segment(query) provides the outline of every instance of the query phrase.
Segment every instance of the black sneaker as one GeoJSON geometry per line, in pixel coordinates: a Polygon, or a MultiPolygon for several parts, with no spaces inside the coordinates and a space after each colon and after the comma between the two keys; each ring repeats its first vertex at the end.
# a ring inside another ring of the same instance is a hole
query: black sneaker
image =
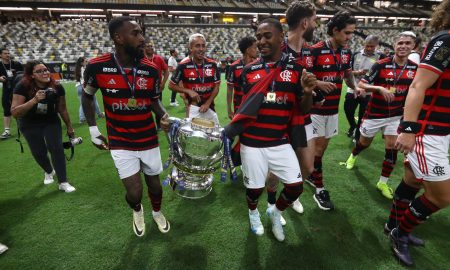
{"type": "Polygon", "coordinates": [[[394,253],[394,255],[398,258],[400,262],[408,266],[412,266],[413,265],[413,261],[409,252],[409,237],[407,236],[401,236],[401,238],[398,234],[398,228],[394,228],[390,233],[389,235],[392,245],[392,249],[394,253]]]}
{"type": "Polygon", "coordinates": [[[320,209],[325,210],[333,210],[334,208],[334,206],[331,200],[330,199],[329,193],[327,190],[323,190],[318,193],[319,194],[314,194],[313,197],[320,209]]]}
{"type": "MultiPolygon", "coordinates": [[[[414,246],[425,246],[425,241],[411,234],[409,234],[408,237],[408,244],[410,244],[414,246]]],[[[385,223],[384,228],[384,233],[387,235],[389,235],[392,230],[392,229],[389,228],[387,223],[385,223]]]]}

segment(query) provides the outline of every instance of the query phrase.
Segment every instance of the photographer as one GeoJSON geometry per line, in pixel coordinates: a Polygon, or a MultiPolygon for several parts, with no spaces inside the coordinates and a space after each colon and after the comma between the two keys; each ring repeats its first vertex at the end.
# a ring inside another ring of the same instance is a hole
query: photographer
{"type": "Polygon", "coordinates": [[[67,128],[67,135],[74,140],[74,133],[66,106],[65,96],[65,92],[64,88],[50,77],[50,73],[47,67],[41,61],[31,61],[26,64],[23,77],[19,84],[14,88],[12,106],[11,111],[13,116],[18,119],[18,126],[28,143],[33,156],[37,162],[45,172],[44,184],[49,184],[53,183],[53,175],[56,173],[59,183],[59,190],[69,193],[75,191],[75,188],[67,182],[66,173],[66,164],[62,140],[62,132],[61,123],[57,113],[61,116],[67,128]],[[48,158],[47,151],[51,154],[52,162],[48,158]],[[53,164],[55,171],[52,167],[53,164]]]}

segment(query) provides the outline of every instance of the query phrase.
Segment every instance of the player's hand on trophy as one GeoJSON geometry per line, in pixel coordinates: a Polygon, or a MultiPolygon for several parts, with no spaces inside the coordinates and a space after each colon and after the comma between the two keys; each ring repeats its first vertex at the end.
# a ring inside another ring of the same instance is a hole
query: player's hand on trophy
{"type": "Polygon", "coordinates": [[[109,146],[107,140],[100,132],[97,126],[91,126],[90,125],[89,130],[91,136],[91,140],[95,147],[96,147],[101,150],[109,150],[109,146]]]}
{"type": "Polygon", "coordinates": [[[306,71],[306,69],[303,69],[301,77],[301,84],[305,94],[307,94],[311,95],[313,90],[317,87],[317,80],[316,76],[312,73],[306,71]]]}
{"type": "Polygon", "coordinates": [[[188,92],[187,92],[191,100],[192,100],[198,103],[202,100],[201,99],[197,92],[189,89],[188,92]]]}
{"type": "Polygon", "coordinates": [[[167,113],[163,115],[160,121],[160,125],[162,130],[165,132],[169,132],[170,127],[169,114],[167,113]]]}
{"type": "Polygon", "coordinates": [[[210,106],[210,104],[206,102],[204,104],[200,106],[199,111],[200,113],[204,113],[207,112],[210,106]]]}
{"type": "Polygon", "coordinates": [[[335,90],[336,88],[336,84],[331,82],[327,82],[318,80],[317,83],[317,88],[325,93],[329,93],[335,90]]]}

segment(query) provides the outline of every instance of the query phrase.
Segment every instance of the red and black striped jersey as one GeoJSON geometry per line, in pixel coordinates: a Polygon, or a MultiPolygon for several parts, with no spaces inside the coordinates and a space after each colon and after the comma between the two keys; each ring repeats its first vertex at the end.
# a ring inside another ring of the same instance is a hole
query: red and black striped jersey
{"type": "Polygon", "coordinates": [[[329,46],[330,41],[322,41],[310,47],[314,61],[313,73],[315,74],[318,80],[322,81],[335,83],[336,87],[331,93],[323,93],[325,100],[322,106],[313,106],[311,113],[321,115],[333,115],[338,113],[338,110],[340,98],[343,79],[346,71],[351,70],[352,64],[351,62],[352,56],[351,50],[346,47],[340,47],[335,51],[330,44],[329,46]]]}
{"type": "Polygon", "coordinates": [[[394,101],[388,103],[381,94],[377,92],[373,92],[367,107],[364,118],[369,119],[373,119],[388,118],[403,115],[403,109],[408,91],[417,71],[418,65],[409,59],[405,66],[400,66],[394,62],[393,57],[389,57],[378,61],[373,65],[370,71],[361,81],[367,83],[383,87],[389,90],[392,90],[395,97],[394,101]]]}
{"type": "Polygon", "coordinates": [[[237,60],[230,65],[229,75],[227,79],[227,84],[233,86],[233,101],[234,111],[235,113],[238,109],[241,103],[243,95],[242,88],[242,83],[240,79],[241,74],[245,65],[243,59],[239,59],[241,60],[237,60]]]}
{"type": "MultiPolygon", "coordinates": [[[[135,150],[145,150],[154,148],[158,146],[158,139],[150,105],[160,95],[159,84],[159,73],[157,67],[146,58],[141,59],[136,68],[135,85],[135,92],[136,106],[128,104],[131,95],[131,91],[128,84],[117,65],[112,54],[107,54],[102,56],[92,59],[87,66],[85,72],[85,84],[96,89],[100,88],[102,93],[104,106],[106,114],[106,120],[109,144],[111,149],[135,150]]],[[[123,69],[131,85],[133,82],[133,69],[123,69]]]]}
{"type": "Polygon", "coordinates": [[[446,30],[440,32],[432,38],[424,52],[423,56],[420,63],[419,68],[425,68],[439,75],[439,79],[425,92],[425,98],[417,121],[422,124],[421,133],[425,134],[440,135],[446,135],[450,134],[450,50],[450,30],[446,30]]]}
{"type": "MultiPolygon", "coordinates": [[[[177,84],[181,81],[184,87],[192,90],[197,92],[201,99],[200,103],[197,105],[199,106],[203,105],[210,96],[214,89],[216,84],[220,83],[220,72],[215,61],[211,59],[205,58],[202,64],[198,65],[190,58],[184,58],[179,64],[176,70],[171,79],[171,83],[177,84]]],[[[214,107],[214,102],[212,102],[211,109],[215,108],[214,107]]],[[[188,100],[189,98],[188,94],[187,96],[188,100]]]]}
{"type": "Polygon", "coordinates": [[[281,64],[281,70],[279,74],[275,74],[275,79],[270,86],[276,97],[274,101],[270,101],[266,96],[258,111],[256,120],[249,124],[240,136],[240,142],[251,147],[271,147],[289,143],[289,130],[292,113],[296,99],[299,99],[303,93],[300,80],[301,79],[302,67],[293,61],[289,62],[287,55],[276,63],[269,63],[265,64],[263,60],[260,59],[245,67],[242,73],[243,88],[244,94],[248,93],[251,87],[270,72],[268,71],[274,69],[281,64]]]}
{"type": "MultiPolygon", "coordinates": [[[[282,45],[282,50],[289,56],[289,60],[291,61],[295,61],[299,64],[304,68],[306,68],[308,72],[313,72],[313,70],[314,62],[310,47],[305,42],[301,50],[301,52],[297,52],[287,45],[286,40],[282,45]]],[[[308,113],[303,115],[303,125],[307,125],[312,123],[310,115],[310,113],[308,113]]]]}

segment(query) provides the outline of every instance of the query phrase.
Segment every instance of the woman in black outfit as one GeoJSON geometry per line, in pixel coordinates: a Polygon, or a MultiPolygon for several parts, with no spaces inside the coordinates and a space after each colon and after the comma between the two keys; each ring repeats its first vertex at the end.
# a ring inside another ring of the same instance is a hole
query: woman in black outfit
{"type": "Polygon", "coordinates": [[[59,183],[59,190],[69,193],[75,191],[74,187],[68,183],[66,175],[66,163],[62,141],[62,131],[60,119],[58,113],[66,125],[68,137],[74,137],[74,131],[67,110],[65,98],[65,91],[63,86],[53,80],[47,67],[41,61],[31,61],[26,64],[23,79],[15,86],[14,91],[11,111],[13,116],[18,119],[18,126],[27,141],[33,156],[36,161],[45,172],[44,184],[49,184],[53,183],[53,175],[56,173],[59,183]],[[51,164],[46,152],[50,152],[52,161],[51,164]]]}

